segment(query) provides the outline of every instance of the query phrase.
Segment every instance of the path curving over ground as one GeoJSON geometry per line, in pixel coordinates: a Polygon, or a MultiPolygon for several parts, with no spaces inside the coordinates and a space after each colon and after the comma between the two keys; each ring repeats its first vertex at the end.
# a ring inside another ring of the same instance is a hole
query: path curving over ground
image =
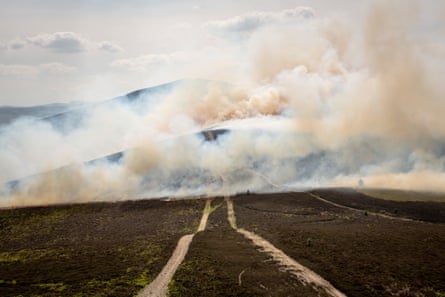
{"type": "Polygon", "coordinates": [[[233,202],[231,198],[230,197],[226,197],[225,199],[227,206],[227,218],[231,227],[236,230],[238,229],[236,223],[236,218],[233,206],[233,202]]]}
{"type": "Polygon", "coordinates": [[[197,232],[205,231],[207,223],[211,210],[211,200],[207,198],[206,202],[200,222],[197,232]]]}
{"type": "Polygon", "coordinates": [[[168,289],[168,285],[174,275],[176,271],[179,266],[183,261],[195,234],[198,232],[204,231],[206,227],[211,208],[211,201],[209,198],[206,202],[197,232],[193,234],[183,235],[185,236],[181,237],[172,255],[169,260],[155,280],[148,285],[141,291],[139,293],[136,297],[163,297],[167,295],[168,289]]]}
{"type": "Polygon", "coordinates": [[[188,234],[190,235],[185,235],[179,240],[175,250],[169,260],[155,280],[143,289],[137,296],[140,297],[163,297],[167,295],[168,285],[170,281],[178,267],[182,262],[188,250],[189,246],[192,241],[194,234],[188,234]]]}
{"type": "MultiPolygon", "coordinates": [[[[336,207],[345,209],[357,212],[364,212],[364,210],[351,207],[343,205],[327,200],[316,194],[309,192],[309,195],[318,200],[336,207]]],[[[407,221],[411,222],[414,221],[418,222],[422,222],[422,221],[406,218],[404,217],[392,216],[380,213],[375,212],[367,211],[367,213],[372,215],[377,216],[388,219],[398,220],[403,221],[407,221]]]]}
{"type": "Polygon", "coordinates": [[[232,199],[226,196],[225,200],[227,204],[228,216],[228,220],[232,228],[241,234],[246,238],[250,240],[264,252],[268,254],[282,267],[298,278],[304,285],[309,285],[314,289],[321,294],[327,294],[328,296],[339,297],[345,297],[347,296],[334,287],[329,282],[313,271],[299,263],[285,254],[285,253],[260,236],[252,232],[236,227],[236,219],[232,199]]]}

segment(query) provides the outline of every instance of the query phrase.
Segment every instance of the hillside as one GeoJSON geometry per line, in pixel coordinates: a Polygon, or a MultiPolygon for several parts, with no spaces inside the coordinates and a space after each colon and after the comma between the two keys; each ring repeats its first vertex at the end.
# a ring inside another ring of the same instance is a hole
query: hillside
{"type": "MultiPolygon", "coordinates": [[[[196,233],[183,262],[179,266],[168,286],[170,296],[332,296],[314,283],[304,284],[304,276],[297,277],[298,272],[281,266],[280,262],[238,231],[244,229],[260,236],[292,258],[319,275],[347,296],[442,296],[445,292],[443,268],[445,264],[445,258],[442,251],[445,244],[445,202],[418,202],[421,207],[413,208],[407,203],[399,202],[389,205],[383,200],[371,198],[347,189],[327,190],[309,192],[265,194],[246,194],[233,197],[235,226],[227,220],[229,206],[227,198],[211,198],[210,216],[204,231],[196,233]],[[374,201],[374,207],[370,210],[369,201],[374,201]]],[[[167,261],[180,237],[196,232],[204,204],[204,199],[185,200],[148,200],[107,203],[97,203],[0,210],[0,296],[31,296],[126,296],[135,295],[155,278],[167,261]]]]}

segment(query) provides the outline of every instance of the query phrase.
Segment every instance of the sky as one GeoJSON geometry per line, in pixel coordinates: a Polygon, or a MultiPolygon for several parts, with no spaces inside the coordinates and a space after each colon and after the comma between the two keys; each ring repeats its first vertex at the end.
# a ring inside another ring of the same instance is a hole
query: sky
{"type": "MultiPolygon", "coordinates": [[[[240,48],[235,45],[243,42],[245,32],[274,18],[281,18],[280,13],[300,7],[310,7],[317,16],[338,18],[353,24],[352,28],[362,27],[367,9],[374,1],[370,0],[356,1],[347,0],[317,1],[288,0],[274,1],[259,0],[255,1],[241,0],[231,1],[133,0],[129,1],[107,0],[81,0],[77,1],[57,0],[20,0],[12,1],[0,0],[0,106],[5,105],[29,106],[57,102],[92,100],[102,100],[124,94],[130,91],[178,79],[193,77],[227,80],[233,79],[227,68],[237,61],[230,59],[240,48]]],[[[423,34],[436,34],[436,30],[443,30],[443,1],[418,1],[422,23],[417,28],[423,34]]],[[[404,1],[398,1],[403,11],[404,1]]]]}
{"type": "Polygon", "coordinates": [[[56,169],[69,164],[78,164],[59,177],[57,171],[25,182],[15,195],[10,195],[7,187],[5,203],[44,203],[45,199],[69,201],[135,193],[156,197],[193,191],[208,191],[207,178],[188,169],[197,168],[217,181],[222,177],[234,176],[232,191],[242,191],[255,185],[263,190],[265,176],[277,183],[296,187],[344,185],[353,186],[363,177],[366,186],[445,191],[445,96],[445,2],[437,0],[364,0],[202,1],[122,1],[0,0],[0,105],[28,106],[58,102],[106,100],[139,89],[181,79],[170,92],[148,96],[146,109],[134,104],[100,105],[87,109],[80,122],[63,128],[44,120],[28,118],[18,119],[0,130],[0,183],[56,169]],[[200,137],[189,133],[229,125],[234,132],[211,146],[204,143],[200,137]],[[118,164],[111,162],[92,167],[82,162],[127,150],[124,160],[118,164]],[[304,161],[303,165],[294,166],[287,158],[304,161]],[[236,171],[246,173],[245,178],[237,179],[236,171]],[[178,140],[166,146],[164,139],[178,140]]]}

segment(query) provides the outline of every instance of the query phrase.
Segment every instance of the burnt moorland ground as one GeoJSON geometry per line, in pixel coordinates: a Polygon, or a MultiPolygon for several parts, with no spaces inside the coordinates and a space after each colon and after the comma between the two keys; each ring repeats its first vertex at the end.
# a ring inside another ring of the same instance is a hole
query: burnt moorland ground
{"type": "Polygon", "coordinates": [[[132,296],[156,277],[169,258],[178,240],[182,235],[195,232],[199,222],[204,204],[202,200],[166,202],[155,200],[132,202],[102,203],[0,210],[0,296],[132,296]]]}
{"type": "Polygon", "coordinates": [[[410,203],[382,201],[371,206],[370,202],[375,200],[347,189],[316,191],[318,195],[328,200],[332,199],[339,204],[356,207],[360,211],[355,211],[337,207],[313,198],[307,193],[267,194],[261,195],[240,195],[233,198],[239,226],[259,234],[299,262],[315,271],[328,280],[338,289],[350,296],[445,296],[445,224],[424,222],[429,221],[444,221],[439,214],[445,203],[418,202],[419,214],[410,203]],[[411,218],[420,218],[424,221],[404,221],[397,219],[384,218],[367,213],[366,209],[392,214],[395,207],[399,210],[396,215],[408,214],[411,218]]]}
{"type": "MultiPolygon", "coordinates": [[[[340,189],[328,189],[313,191],[316,194],[335,203],[358,209],[396,216],[410,218],[412,219],[430,222],[445,223],[445,203],[432,201],[398,201],[379,199],[363,194],[351,189],[338,188],[340,189]]],[[[399,192],[394,191],[392,196],[398,197],[398,199],[402,199],[399,192]]],[[[431,197],[431,194],[425,194],[427,199],[431,197]]],[[[417,195],[418,199],[422,199],[422,197],[417,195]]],[[[386,192],[386,195],[391,194],[391,192],[386,192]]],[[[411,195],[409,199],[413,199],[411,195]]]]}
{"type": "Polygon", "coordinates": [[[221,198],[213,201],[211,205],[219,207],[209,216],[207,228],[204,232],[198,233],[194,238],[184,262],[181,264],[169,286],[169,297],[192,297],[199,296],[203,297],[224,296],[297,296],[315,297],[319,295],[308,286],[304,286],[292,275],[284,271],[267,255],[257,250],[250,241],[230,227],[227,218],[227,209],[221,198]]]}
{"type": "MultiPolygon", "coordinates": [[[[326,189],[312,192],[329,201],[356,209],[345,209],[316,199],[309,193],[247,194],[233,197],[237,226],[259,234],[290,256],[319,274],[348,296],[422,296],[445,297],[445,228],[443,211],[445,203],[389,201],[374,198],[346,189],[326,189]],[[392,219],[374,215],[374,212],[397,217],[392,219]],[[408,216],[412,221],[400,220],[408,216]]],[[[132,296],[157,276],[172,253],[180,236],[196,232],[205,202],[201,200],[174,201],[142,200],[133,202],[99,203],[0,210],[0,296],[132,296]]],[[[226,204],[222,198],[212,200],[212,209],[206,230],[196,234],[184,261],[179,267],[169,286],[171,296],[317,296],[310,288],[301,285],[295,277],[284,271],[269,257],[228,225],[226,204]]]]}

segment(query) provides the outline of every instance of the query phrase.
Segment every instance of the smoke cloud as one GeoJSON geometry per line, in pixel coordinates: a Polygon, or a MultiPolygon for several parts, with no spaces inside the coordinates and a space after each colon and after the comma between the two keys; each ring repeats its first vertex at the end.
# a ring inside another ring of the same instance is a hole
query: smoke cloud
{"type": "MultiPolygon", "coordinates": [[[[419,37],[416,30],[418,7],[412,2],[403,2],[403,7],[392,1],[376,1],[369,9],[366,20],[360,27],[343,19],[318,17],[311,8],[299,8],[273,13],[253,13],[207,24],[204,29],[218,32],[215,37],[220,47],[203,55],[195,54],[188,63],[194,66],[187,74],[209,78],[222,78],[226,81],[186,79],[172,84],[167,88],[154,88],[115,103],[90,106],[69,119],[52,118],[48,120],[22,119],[0,129],[0,182],[5,184],[0,201],[0,206],[17,206],[86,201],[235,193],[247,191],[281,191],[290,189],[338,185],[356,186],[361,178],[366,186],[438,191],[445,191],[445,119],[441,114],[445,107],[445,88],[439,78],[445,66],[441,55],[431,49],[435,41],[419,37]],[[241,33],[241,40],[220,32],[241,33]],[[220,56],[228,67],[222,67],[220,56]],[[218,70],[212,69],[214,59],[218,70]]],[[[186,64],[180,64],[178,70],[182,74],[186,64]]]]}

